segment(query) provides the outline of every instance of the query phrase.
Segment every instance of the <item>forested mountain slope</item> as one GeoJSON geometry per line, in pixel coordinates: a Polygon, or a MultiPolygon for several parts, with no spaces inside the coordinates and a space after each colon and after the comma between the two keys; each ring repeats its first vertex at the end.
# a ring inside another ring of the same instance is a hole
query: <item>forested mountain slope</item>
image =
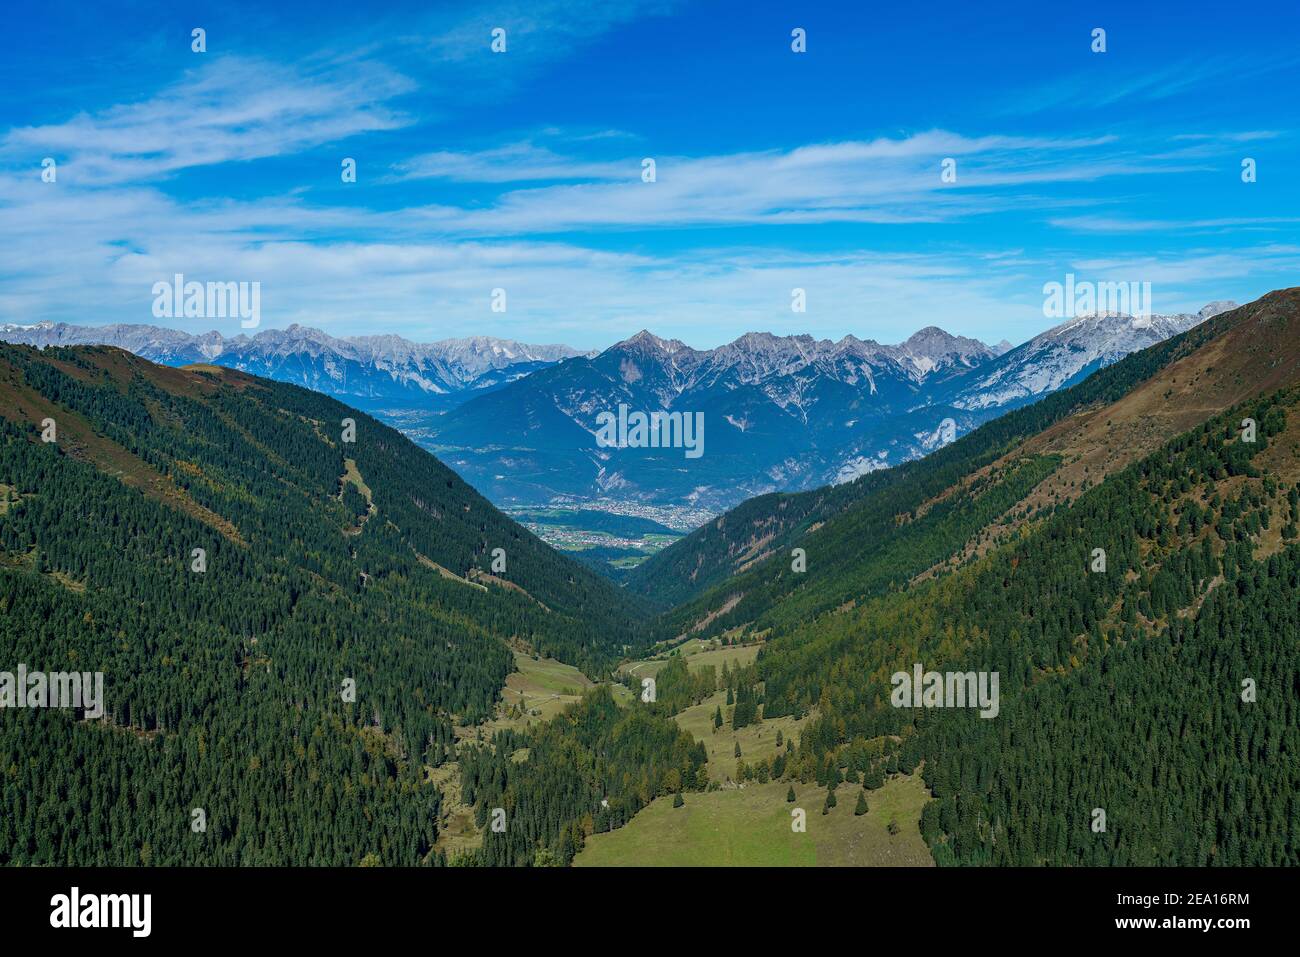
{"type": "Polygon", "coordinates": [[[507,642],[519,641],[599,675],[635,641],[637,610],[617,589],[507,519],[436,460],[393,430],[322,395],[215,367],[163,368],[110,347],[37,350],[0,345],[0,641],[6,670],[103,672],[106,715],[87,721],[79,711],[19,708],[0,712],[0,863],[413,864],[430,860],[439,795],[424,772],[447,759],[455,722],[476,722],[490,713],[513,661],[507,642]],[[194,809],[202,809],[206,831],[192,830],[194,809]],[[494,549],[504,549],[504,570],[493,567],[494,549]]]}
{"type": "Polygon", "coordinates": [[[802,734],[796,772],[823,780],[881,734],[902,736],[899,771],[920,767],[936,798],[922,818],[922,831],[940,863],[1054,864],[1299,864],[1300,719],[1294,691],[1300,679],[1300,493],[1300,390],[1293,386],[1237,406],[1112,476],[961,570],[809,620],[780,615],[756,664],[765,719],[816,708],[817,718],[802,734]],[[916,664],[928,670],[996,672],[1000,677],[1000,705],[993,720],[967,708],[892,707],[891,676],[916,664]],[[1247,417],[1259,423],[1256,442],[1246,443],[1240,422],[1247,417]],[[1105,829],[1096,830],[1097,809],[1105,813],[1105,829]]]}

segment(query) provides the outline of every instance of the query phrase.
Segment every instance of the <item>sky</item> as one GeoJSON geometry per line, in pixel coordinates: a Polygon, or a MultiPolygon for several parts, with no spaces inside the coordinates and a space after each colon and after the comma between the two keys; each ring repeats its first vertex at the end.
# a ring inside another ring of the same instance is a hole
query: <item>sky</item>
{"type": "Polygon", "coordinates": [[[104,3],[26,4],[9,12],[0,51],[0,322],[146,323],[239,335],[239,318],[154,318],[154,284],[182,273],[188,281],[260,283],[260,329],[306,324],[339,336],[395,333],[421,342],[477,334],[601,349],[642,329],[707,349],[752,331],[898,342],[928,324],[989,342],[1020,342],[1061,320],[1044,316],[1045,283],[1150,282],[1153,312],[1193,312],[1212,300],[1246,301],[1300,281],[1300,4],[1284,3],[819,3],[521,0],[515,3],[104,3]],[[344,161],[355,161],[355,182],[344,182],[344,161]]]}

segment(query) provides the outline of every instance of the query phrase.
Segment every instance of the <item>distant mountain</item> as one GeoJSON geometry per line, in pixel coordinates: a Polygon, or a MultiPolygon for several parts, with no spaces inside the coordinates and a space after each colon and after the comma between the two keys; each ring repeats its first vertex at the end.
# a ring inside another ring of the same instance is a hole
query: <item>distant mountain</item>
{"type": "Polygon", "coordinates": [[[1197,314],[1138,318],[1108,314],[1072,319],[1012,349],[1005,341],[994,347],[928,325],[897,346],[846,336],[837,341],[754,332],[713,350],[698,350],[644,331],[597,354],[558,345],[531,345],[483,336],[422,344],[391,335],[341,338],[298,325],[228,338],[216,332],[194,335],[149,325],[82,326],[50,323],[0,326],[0,339],[36,346],[110,344],[174,367],[205,362],[311,388],[376,412],[444,459],[495,503],[536,505],[612,498],[723,511],[754,495],[839,484],[928,454],[1002,413],[1080,381],[1094,371],[1234,306],[1216,301],[1197,314]],[[680,413],[705,425],[701,455],[686,457],[682,449],[625,447],[603,447],[597,435],[601,413],[616,415],[680,413]]]}
{"type": "Polygon", "coordinates": [[[1051,393],[1128,354],[1187,329],[1230,305],[1216,302],[1197,315],[1144,318],[1100,316],[1071,320],[1016,348],[994,347],[929,326],[897,346],[847,336],[837,342],[752,332],[716,349],[698,350],[644,331],[592,357],[581,357],[535,373],[490,394],[475,397],[431,424],[420,439],[495,502],[525,504],[607,497],[725,509],[755,495],[837,484],[926,455],[1005,411],[1051,393]],[[703,454],[687,458],[682,448],[636,448],[634,436],[625,447],[606,447],[597,435],[601,413],[616,415],[635,412],[703,415],[703,454]]]}
{"type": "Polygon", "coordinates": [[[496,388],[527,374],[581,353],[564,345],[531,345],[484,335],[419,344],[394,335],[336,338],[316,329],[298,325],[228,338],[215,331],[196,335],[150,325],[115,325],[92,327],[44,322],[32,325],[1,325],[0,340],[40,347],[91,344],[114,345],[161,364],[180,366],[195,363],[210,363],[293,384],[347,399],[365,408],[397,406],[438,412],[451,407],[467,396],[496,388]]]}
{"type": "MultiPolygon", "coordinates": [[[[608,496],[722,508],[748,496],[779,488],[797,488],[834,481],[847,462],[864,461],[848,468],[866,471],[922,454],[941,421],[929,409],[910,414],[925,384],[949,382],[997,357],[986,345],[930,328],[895,347],[847,336],[838,342],[752,332],[714,350],[699,350],[643,331],[594,357],[573,359],[474,400],[430,425],[428,444],[494,500],[524,504],[608,496]],[[703,455],[686,460],[681,449],[600,447],[596,432],[601,412],[617,413],[621,404],[631,412],[702,413],[705,427],[703,455]]],[[[964,430],[977,418],[964,412],[964,430]]]]}
{"type": "Polygon", "coordinates": [[[1206,305],[1198,314],[1139,317],[1123,315],[1095,315],[1076,318],[1050,329],[1018,347],[1008,350],[957,391],[951,399],[952,404],[963,409],[1005,408],[1023,404],[1081,380],[1100,368],[1134,352],[1181,333],[1207,319],[1236,308],[1237,303],[1220,301],[1206,305]]]}
{"type": "MultiPolygon", "coordinates": [[[[1267,295],[1256,304],[1224,313],[1110,365],[1081,382],[1001,416],[927,458],[841,486],[751,498],[648,559],[628,576],[628,588],[650,599],[682,606],[676,618],[666,623],[664,634],[678,632],[685,622],[704,619],[738,591],[775,603],[769,585],[779,579],[781,594],[801,587],[799,577],[782,576],[783,563],[764,561],[798,544],[815,529],[821,534],[820,561],[852,562],[863,541],[877,541],[898,516],[947,500],[947,493],[961,475],[975,475],[995,461],[1018,462],[1024,455],[1008,448],[1059,455],[1067,461],[1042,488],[1039,503],[1066,501],[1169,438],[1250,395],[1300,379],[1300,348],[1280,348],[1300,321],[1300,290],[1267,295]],[[871,514],[874,525],[841,523],[834,556],[827,553],[825,532],[837,517],[856,512],[871,514]],[[1210,344],[1217,336],[1237,350],[1230,361],[1211,362],[1210,344]],[[1184,366],[1199,349],[1206,371],[1186,371],[1184,366]],[[1246,348],[1253,337],[1267,345],[1246,348]]],[[[832,604],[848,599],[838,594],[832,604]]]]}

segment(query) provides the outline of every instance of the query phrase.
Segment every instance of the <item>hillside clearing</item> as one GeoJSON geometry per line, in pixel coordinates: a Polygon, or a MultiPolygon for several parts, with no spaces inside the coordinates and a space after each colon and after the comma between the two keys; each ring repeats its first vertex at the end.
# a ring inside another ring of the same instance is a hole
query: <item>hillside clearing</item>
{"type": "Polygon", "coordinates": [[[702,793],[687,793],[683,808],[672,808],[672,796],[660,797],[619,830],[588,837],[585,848],[575,859],[574,866],[934,866],[919,830],[920,813],[929,796],[919,777],[897,776],[887,781],[882,789],[868,793],[869,813],[858,818],[853,812],[859,787],[843,786],[836,790],[838,805],[823,816],[824,788],[795,784],[796,802],[786,802],[788,783],[780,782],[702,793]],[[807,833],[793,833],[791,808],[806,810],[807,833]],[[891,836],[888,829],[891,820],[897,820],[899,833],[891,836]]]}

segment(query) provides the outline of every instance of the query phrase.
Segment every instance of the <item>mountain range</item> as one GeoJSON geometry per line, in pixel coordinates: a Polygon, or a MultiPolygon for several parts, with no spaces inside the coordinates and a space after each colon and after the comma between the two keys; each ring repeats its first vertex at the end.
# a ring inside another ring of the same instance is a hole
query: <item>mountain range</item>
{"type": "Polygon", "coordinates": [[[151,325],[121,324],[95,327],[43,322],[30,325],[0,324],[0,340],[40,347],[91,344],[116,346],[160,364],[180,366],[196,363],[214,364],[305,387],[348,400],[353,405],[368,409],[391,407],[439,412],[471,395],[491,390],[530,373],[581,353],[564,345],[533,345],[483,335],[421,344],[393,335],[338,338],[316,329],[298,325],[228,338],[215,331],[197,335],[151,325]]]}
{"type": "Polygon", "coordinates": [[[1195,314],[1140,317],[1100,315],[1071,319],[1016,347],[992,346],[929,325],[896,346],[846,335],[838,341],[750,332],[719,348],[700,350],[643,331],[598,353],[482,336],[422,344],[391,335],[339,338],[301,325],[226,338],[216,331],[198,335],[147,325],[82,326],[57,323],[0,326],[0,339],[40,347],[85,344],[113,345],[165,365],[215,364],[323,392],[375,413],[433,451],[494,502],[514,506],[617,500],[721,512],[754,495],[838,484],[929,454],[990,419],[1088,377],[1093,371],[1234,306],[1216,301],[1195,314]],[[697,415],[705,430],[700,455],[686,458],[678,448],[614,447],[599,441],[597,420],[603,411],[617,416],[620,410],[697,415]]]}
{"type": "Polygon", "coordinates": [[[752,332],[716,349],[702,350],[642,332],[594,356],[573,358],[471,399],[431,423],[419,439],[497,503],[526,504],[616,498],[653,503],[678,503],[721,511],[755,495],[842,483],[928,454],[992,418],[1076,382],[1121,357],[1165,339],[1233,306],[1215,302],[1196,314],[1142,317],[1107,315],[1071,319],[1014,348],[994,347],[929,326],[897,346],[846,336],[838,341],[752,332]],[[598,416],[620,410],[701,415],[704,426],[703,454],[688,459],[679,448],[613,447],[598,436],[598,416]]]}

